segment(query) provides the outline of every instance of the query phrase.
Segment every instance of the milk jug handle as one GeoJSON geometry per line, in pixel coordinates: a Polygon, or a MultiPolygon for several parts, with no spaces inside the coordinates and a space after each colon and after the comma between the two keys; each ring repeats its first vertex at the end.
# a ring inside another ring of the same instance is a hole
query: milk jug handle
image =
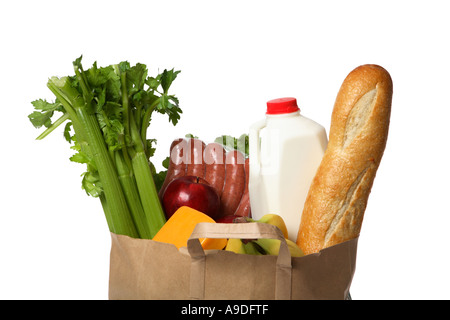
{"type": "Polygon", "coordinates": [[[260,136],[260,132],[266,125],[266,118],[256,123],[251,126],[249,132],[249,152],[251,155],[250,160],[249,166],[250,164],[250,176],[259,176],[261,164],[261,159],[260,136]]]}

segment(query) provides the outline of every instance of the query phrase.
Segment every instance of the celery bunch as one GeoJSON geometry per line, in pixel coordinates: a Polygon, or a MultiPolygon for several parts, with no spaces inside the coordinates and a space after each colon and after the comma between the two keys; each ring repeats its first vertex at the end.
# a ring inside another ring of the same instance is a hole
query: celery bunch
{"type": "Polygon", "coordinates": [[[83,70],[80,57],[73,62],[75,75],[58,78],[53,76],[46,84],[56,97],[54,103],[41,99],[31,102],[36,110],[28,116],[33,125],[38,128],[43,126],[47,128],[37,139],[42,139],[60,125],[65,123],[64,136],[76,152],[70,160],[79,163],[86,164],[87,170],[82,176],[82,187],[87,194],[100,199],[110,231],[136,238],[152,239],[165,222],[165,217],[158,196],[154,178],[159,185],[164,178],[164,172],[157,173],[150,159],[154,152],[155,139],[147,139],[147,132],[153,112],[165,113],[172,124],[176,125],[182,112],[177,98],[173,95],[169,95],[168,90],[180,71],[166,70],[154,77],[149,76],[147,68],[143,63],[132,66],[125,61],[118,64],[99,68],[95,62],[89,70],[83,70]],[[63,113],[55,122],[51,121],[56,112],[63,113]]]}

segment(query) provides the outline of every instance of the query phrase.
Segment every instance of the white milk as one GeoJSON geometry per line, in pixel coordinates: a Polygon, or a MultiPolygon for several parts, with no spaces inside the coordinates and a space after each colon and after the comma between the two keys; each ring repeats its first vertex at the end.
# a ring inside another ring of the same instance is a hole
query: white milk
{"type": "Polygon", "coordinates": [[[286,223],[290,240],[296,241],[304,204],[309,188],[324,154],[328,142],[325,129],[317,123],[301,115],[295,98],[283,98],[268,101],[266,118],[256,123],[250,127],[249,138],[250,175],[249,182],[249,190],[252,218],[258,221],[264,214],[272,213],[280,215],[286,223]]]}

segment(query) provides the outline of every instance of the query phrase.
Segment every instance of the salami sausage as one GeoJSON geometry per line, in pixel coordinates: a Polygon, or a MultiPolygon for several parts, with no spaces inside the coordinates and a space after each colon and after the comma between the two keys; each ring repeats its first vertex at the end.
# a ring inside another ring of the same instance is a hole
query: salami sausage
{"type": "Polygon", "coordinates": [[[226,155],[225,170],[225,178],[224,187],[222,192],[221,203],[221,210],[222,216],[234,214],[239,204],[245,189],[245,167],[244,169],[245,158],[242,152],[238,151],[229,151],[226,155]]]}
{"type": "Polygon", "coordinates": [[[163,184],[159,192],[160,199],[161,199],[166,188],[169,183],[174,179],[178,177],[186,175],[186,157],[187,141],[182,138],[173,141],[170,147],[170,158],[168,170],[163,184]]]}
{"type": "Polygon", "coordinates": [[[250,161],[248,157],[245,160],[244,168],[245,172],[245,188],[244,192],[248,192],[249,180],[249,161],[250,161]]]}
{"type": "Polygon", "coordinates": [[[244,192],[240,201],[239,205],[234,214],[234,215],[247,217],[251,217],[251,211],[249,193],[248,185],[249,179],[249,159],[248,157],[245,161],[245,187],[244,192]]]}
{"type": "Polygon", "coordinates": [[[204,179],[205,171],[205,164],[203,160],[203,155],[205,148],[205,143],[201,140],[192,138],[188,140],[187,159],[187,163],[186,176],[196,176],[204,179]]]}
{"type": "Polygon", "coordinates": [[[235,212],[234,215],[238,216],[247,217],[251,218],[251,208],[250,204],[249,193],[247,192],[245,193],[244,193],[242,197],[238,207],[235,212]]]}
{"type": "Polygon", "coordinates": [[[222,194],[225,178],[225,170],[226,152],[224,148],[221,144],[217,143],[209,143],[206,147],[204,152],[205,172],[205,179],[209,184],[215,188],[220,198],[222,194]]]}

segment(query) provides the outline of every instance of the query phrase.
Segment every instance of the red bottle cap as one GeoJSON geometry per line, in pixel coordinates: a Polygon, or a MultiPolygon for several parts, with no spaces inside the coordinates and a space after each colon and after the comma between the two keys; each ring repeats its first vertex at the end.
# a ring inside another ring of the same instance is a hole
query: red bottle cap
{"type": "Polygon", "coordinates": [[[272,115],[279,114],[283,114],[295,112],[300,110],[297,104],[296,98],[288,97],[284,98],[282,98],[271,100],[267,102],[267,110],[266,114],[272,115]]]}

